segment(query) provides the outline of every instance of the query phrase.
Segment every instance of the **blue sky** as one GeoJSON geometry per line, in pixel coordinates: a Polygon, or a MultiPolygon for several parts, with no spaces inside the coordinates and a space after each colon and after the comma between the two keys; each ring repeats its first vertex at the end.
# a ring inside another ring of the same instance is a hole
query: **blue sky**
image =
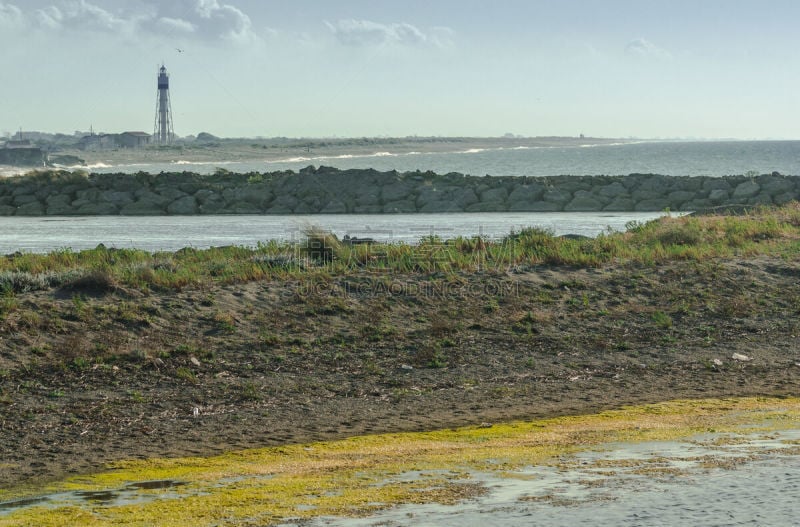
{"type": "Polygon", "coordinates": [[[495,136],[508,132],[524,135],[585,135],[612,137],[800,138],[800,37],[795,27],[800,17],[800,2],[785,0],[554,1],[526,0],[283,1],[255,0],[0,0],[0,68],[0,133],[23,129],[71,132],[77,129],[153,131],[156,68],[163,59],[169,71],[176,132],[181,136],[205,131],[226,136],[327,136],[428,135],[495,136]]]}

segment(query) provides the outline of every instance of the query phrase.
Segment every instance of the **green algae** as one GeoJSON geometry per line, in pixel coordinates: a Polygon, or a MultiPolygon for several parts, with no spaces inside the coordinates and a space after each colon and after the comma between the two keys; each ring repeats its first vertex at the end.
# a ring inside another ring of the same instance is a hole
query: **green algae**
{"type": "MultiPolygon", "coordinates": [[[[132,503],[96,502],[75,500],[34,505],[0,515],[0,525],[87,525],[267,525],[291,518],[308,518],[333,515],[361,516],[399,504],[424,503],[454,503],[481,494],[485,489],[469,480],[472,472],[489,472],[501,477],[516,477],[513,472],[532,465],[559,466],[569,455],[602,448],[606,443],[654,441],[684,439],[707,432],[732,433],[755,426],[764,434],[774,430],[800,428],[800,398],[742,398],[670,402],[625,408],[593,414],[452,430],[354,437],[346,440],[240,451],[207,458],[156,459],[116,462],[100,473],[84,475],[36,489],[17,490],[6,494],[8,499],[76,492],[109,492],[140,482],[181,482],[165,494],[161,488],[141,489],[142,500],[132,503]]],[[[653,463],[651,473],[656,477],[663,468],[653,463]]]]}

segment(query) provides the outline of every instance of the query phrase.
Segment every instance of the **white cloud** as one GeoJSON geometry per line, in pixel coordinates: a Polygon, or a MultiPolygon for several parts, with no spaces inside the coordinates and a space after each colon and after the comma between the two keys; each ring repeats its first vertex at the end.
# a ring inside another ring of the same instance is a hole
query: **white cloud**
{"type": "MultiPolygon", "coordinates": [[[[76,30],[94,30],[108,32],[129,32],[135,29],[136,19],[126,19],[119,17],[100,7],[85,0],[63,2],[61,9],[53,5],[50,13],[61,13],[61,18],[50,17],[51,27],[65,27],[76,30]],[[58,26],[54,25],[57,21],[58,26]]],[[[40,13],[46,11],[41,9],[40,13]]]]}
{"type": "Polygon", "coordinates": [[[429,33],[429,37],[432,43],[438,47],[443,48],[453,47],[454,43],[455,31],[448,27],[439,26],[431,28],[429,33]]]}
{"type": "Polygon", "coordinates": [[[24,26],[24,17],[22,12],[16,5],[0,2],[0,27],[14,28],[24,26]]]}
{"type": "MultiPolygon", "coordinates": [[[[195,0],[193,9],[186,15],[191,17],[189,21],[198,28],[198,33],[210,36],[245,42],[257,38],[252,29],[252,23],[250,17],[232,4],[221,3],[217,0],[195,0]]],[[[185,4],[186,0],[180,3],[185,4]]]]}
{"type": "Polygon", "coordinates": [[[250,42],[260,39],[253,30],[250,17],[233,5],[215,0],[182,0],[166,3],[145,0],[140,3],[138,12],[124,11],[110,11],[88,0],[55,0],[53,4],[28,15],[13,5],[4,3],[0,0],[0,25],[24,24],[27,19],[41,29],[50,30],[109,33],[128,36],[144,34],[169,37],[178,35],[207,40],[227,40],[235,42],[250,42]]]}
{"type": "Polygon", "coordinates": [[[383,24],[367,20],[344,19],[334,23],[324,22],[339,43],[350,46],[379,46],[387,44],[406,46],[418,46],[428,44],[441,47],[452,44],[453,31],[449,28],[439,27],[431,29],[427,34],[411,24],[401,23],[383,24]]]}
{"type": "Polygon", "coordinates": [[[672,56],[670,52],[662,48],[643,38],[639,38],[631,41],[625,46],[625,51],[628,55],[643,58],[662,60],[671,60],[672,56]]]}
{"type": "Polygon", "coordinates": [[[50,6],[36,11],[35,16],[38,23],[47,28],[56,29],[60,27],[64,18],[64,15],[58,7],[54,6],[50,6]]]}
{"type": "Polygon", "coordinates": [[[162,17],[158,19],[157,24],[164,28],[168,32],[189,33],[193,33],[198,29],[195,25],[188,21],[178,18],[162,17]]]}

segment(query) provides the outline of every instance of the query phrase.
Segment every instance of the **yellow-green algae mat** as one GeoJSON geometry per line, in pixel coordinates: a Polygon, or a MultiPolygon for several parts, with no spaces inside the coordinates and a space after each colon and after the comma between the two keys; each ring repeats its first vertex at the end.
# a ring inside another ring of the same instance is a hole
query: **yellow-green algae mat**
{"type": "Polygon", "coordinates": [[[0,501],[47,495],[112,491],[140,482],[180,481],[181,485],[168,491],[141,488],[141,498],[130,503],[77,500],[55,501],[0,513],[0,525],[82,525],[89,526],[122,525],[198,526],[207,525],[267,525],[288,519],[327,516],[362,516],[393,505],[413,503],[454,503],[482,492],[480,487],[470,482],[470,473],[487,472],[502,476],[528,466],[557,464],[560,456],[593,449],[610,442],[633,442],[684,439],[700,433],[741,431],[743,426],[756,425],[772,430],[800,428],[800,398],[741,398],[668,402],[627,408],[594,414],[433,432],[374,435],[337,441],[250,450],[205,458],[158,459],[120,462],[108,466],[104,472],[72,478],[42,488],[0,492],[0,501]]]}

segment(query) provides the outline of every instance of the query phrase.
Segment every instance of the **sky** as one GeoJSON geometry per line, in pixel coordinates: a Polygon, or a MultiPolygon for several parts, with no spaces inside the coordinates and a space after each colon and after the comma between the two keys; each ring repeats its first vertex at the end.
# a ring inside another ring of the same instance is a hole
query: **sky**
{"type": "Polygon", "coordinates": [[[95,131],[154,130],[157,69],[163,61],[169,73],[175,132],[182,136],[203,131],[225,137],[497,136],[509,133],[526,136],[572,136],[666,138],[800,139],[800,3],[794,0],[149,0],[0,0],[0,135],[21,129],[68,133],[93,127],[95,131]]]}

